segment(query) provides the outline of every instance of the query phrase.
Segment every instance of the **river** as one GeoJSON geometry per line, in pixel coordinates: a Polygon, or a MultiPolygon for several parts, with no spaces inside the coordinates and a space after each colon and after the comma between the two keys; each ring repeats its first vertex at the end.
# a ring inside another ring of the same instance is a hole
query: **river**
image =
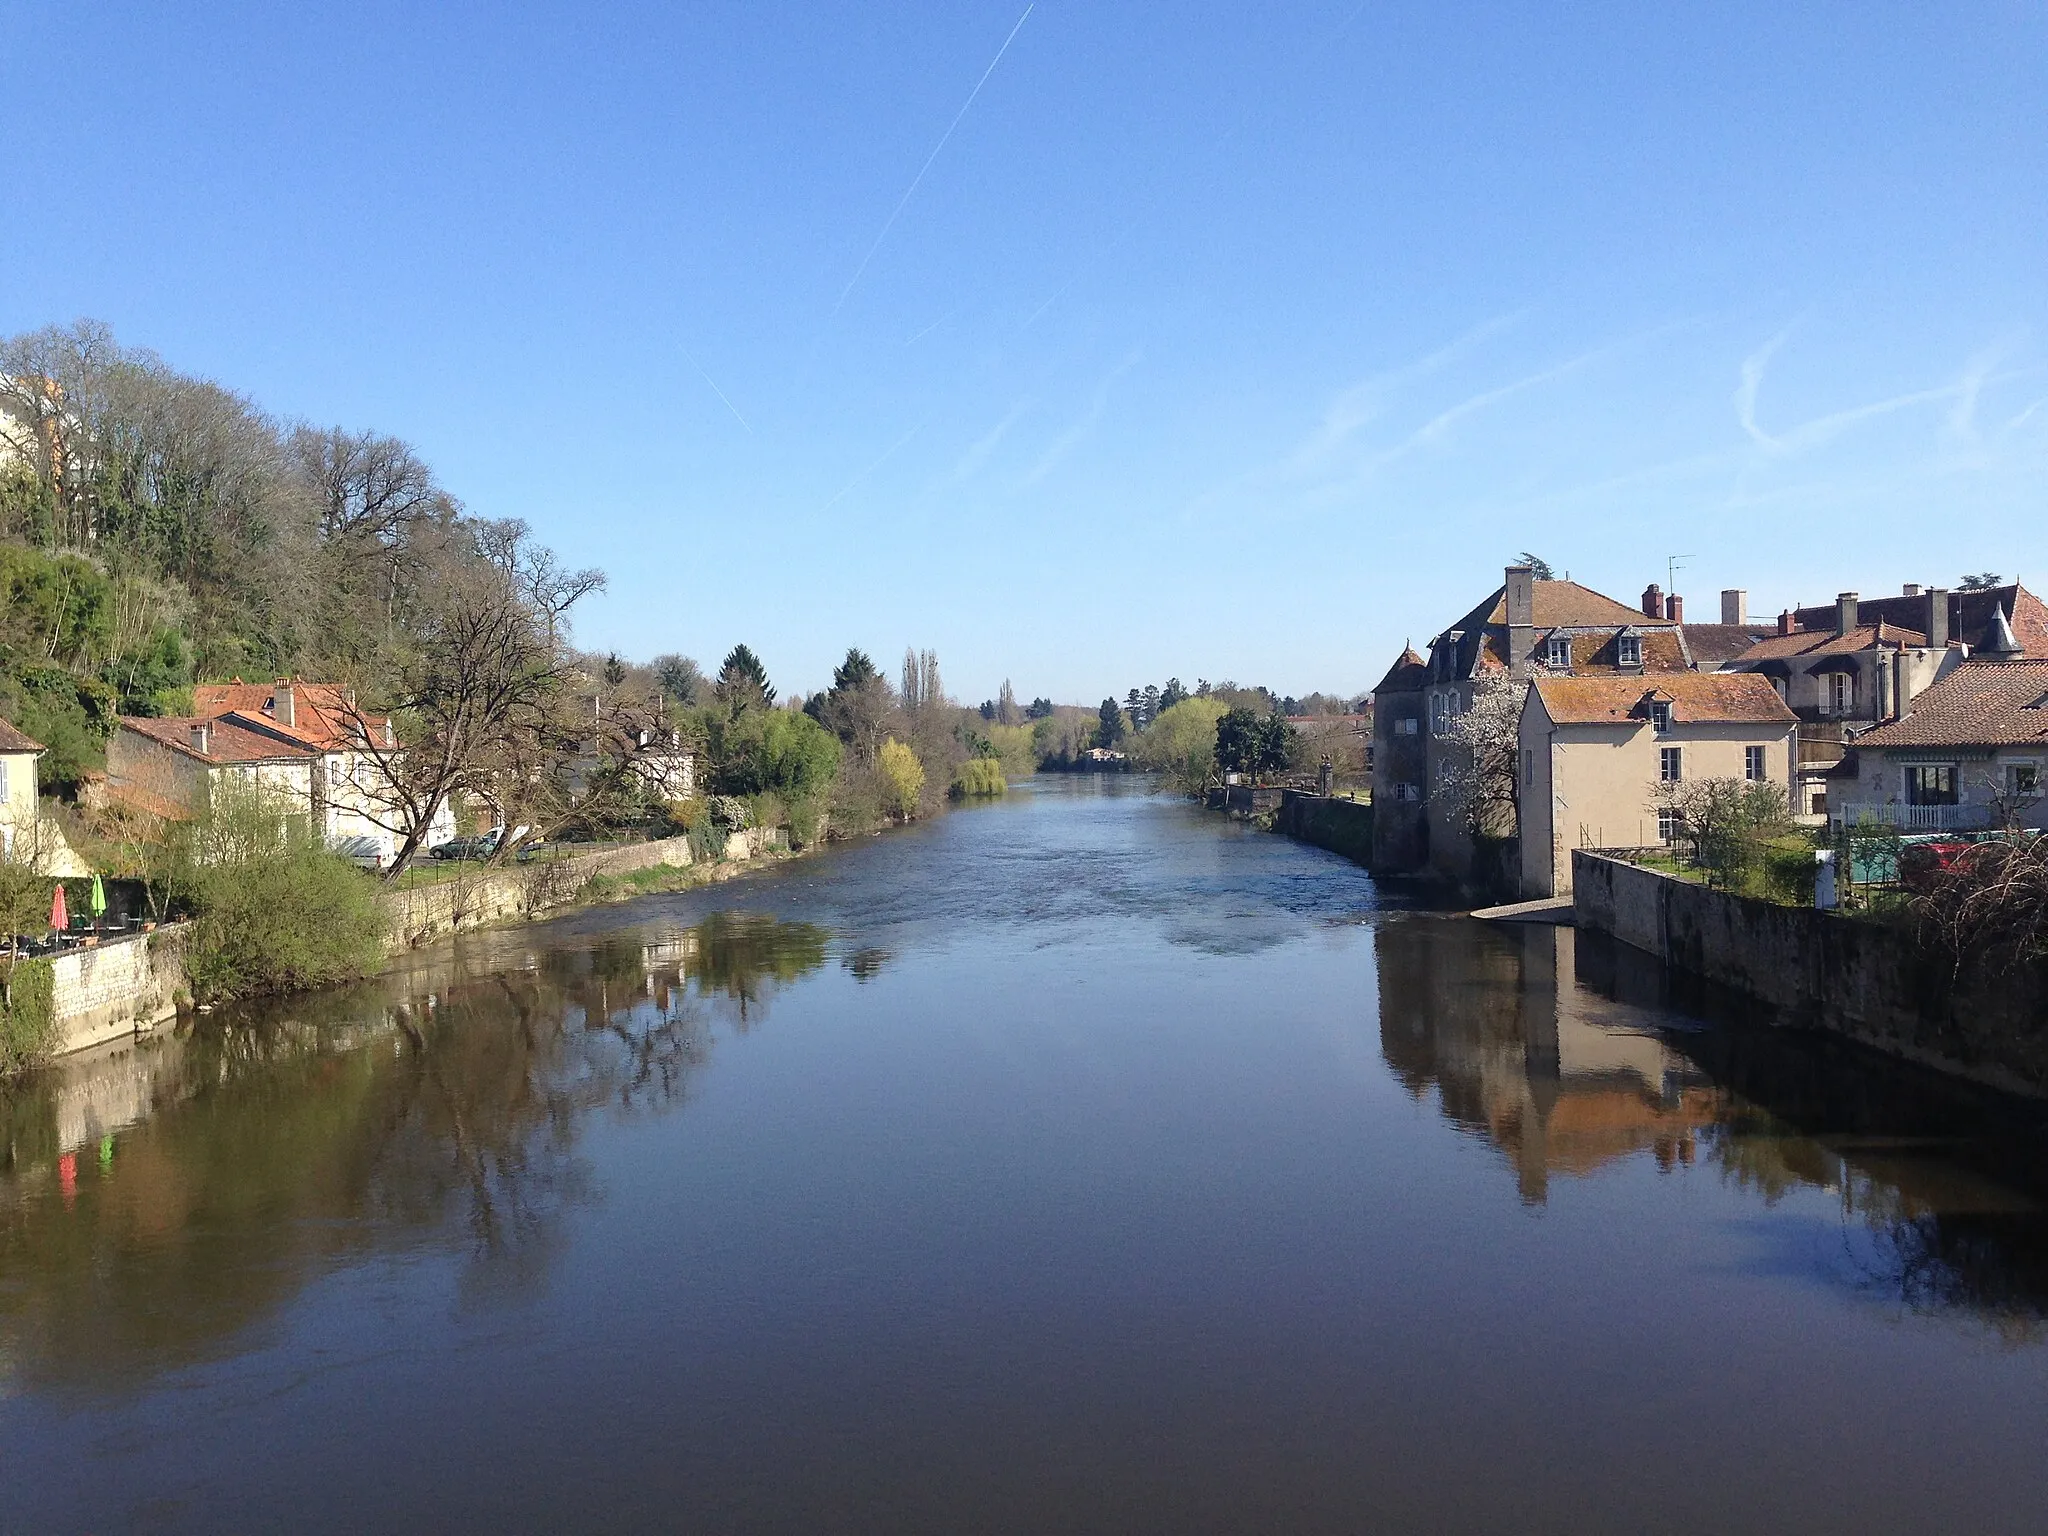
{"type": "Polygon", "coordinates": [[[1743,1027],[1739,1008],[1688,995],[1643,959],[1559,929],[1498,927],[1403,908],[1336,857],[1207,817],[1133,779],[1047,778],[992,804],[723,885],[465,940],[360,988],[267,1006],[40,1075],[0,1108],[0,1530],[1501,1531],[2038,1531],[2048,1519],[2048,1135],[2035,1111],[1831,1043],[1743,1027]]]}

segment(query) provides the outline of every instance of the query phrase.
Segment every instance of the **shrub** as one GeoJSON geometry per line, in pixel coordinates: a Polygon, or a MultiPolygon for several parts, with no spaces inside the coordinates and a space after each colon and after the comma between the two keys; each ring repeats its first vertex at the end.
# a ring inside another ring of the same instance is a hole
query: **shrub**
{"type": "Polygon", "coordinates": [[[885,802],[887,810],[899,818],[907,820],[915,815],[926,777],[924,767],[911,748],[891,738],[884,743],[877,757],[877,768],[885,783],[885,802]]]}
{"type": "Polygon", "coordinates": [[[1217,725],[1227,711],[1222,701],[1202,697],[1185,699],[1162,711],[1132,742],[1131,753],[1140,767],[1166,774],[1176,788],[1188,793],[1199,792],[1214,775],[1216,762],[1217,725]]]}
{"type": "Polygon", "coordinates": [[[953,798],[990,798],[1004,795],[1007,786],[1001,762],[995,759],[983,757],[971,759],[960,767],[953,780],[950,791],[953,798]]]}
{"type": "Polygon", "coordinates": [[[37,1064],[49,1052],[54,1036],[53,971],[49,961],[42,959],[15,960],[4,972],[4,997],[0,997],[0,1074],[9,1073],[37,1064]]]}
{"type": "Polygon", "coordinates": [[[281,814],[276,800],[254,786],[228,781],[215,785],[208,813],[187,830],[181,879],[196,917],[187,948],[187,967],[196,999],[210,1001],[323,986],[368,975],[381,963],[386,916],[376,886],[344,860],[325,849],[300,817],[281,814]]]}

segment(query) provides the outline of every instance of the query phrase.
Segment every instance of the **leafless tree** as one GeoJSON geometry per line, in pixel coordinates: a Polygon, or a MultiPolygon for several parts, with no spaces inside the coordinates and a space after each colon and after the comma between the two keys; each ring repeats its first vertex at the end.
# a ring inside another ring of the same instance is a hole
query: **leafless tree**
{"type": "Polygon", "coordinates": [[[1527,676],[1495,671],[1476,678],[1469,707],[1453,717],[1445,737],[1447,749],[1441,787],[1474,836],[1509,836],[1516,830],[1518,811],[1518,764],[1520,715],[1529,685],[1527,676]]]}

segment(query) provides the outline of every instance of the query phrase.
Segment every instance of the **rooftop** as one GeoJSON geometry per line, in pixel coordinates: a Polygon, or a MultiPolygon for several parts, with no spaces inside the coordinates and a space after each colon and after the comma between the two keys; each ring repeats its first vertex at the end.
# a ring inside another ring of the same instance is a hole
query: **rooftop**
{"type": "Polygon", "coordinates": [[[40,753],[45,750],[44,746],[29,737],[5,720],[0,720],[0,754],[40,753]]]}
{"type": "Polygon", "coordinates": [[[321,755],[319,746],[284,739],[267,729],[252,729],[232,715],[181,717],[119,717],[120,725],[196,761],[207,763],[303,762],[321,755]],[[207,731],[207,750],[201,753],[194,744],[194,733],[203,726],[207,731]]]}
{"type": "Polygon", "coordinates": [[[1749,723],[1791,727],[1797,720],[1764,677],[1745,673],[1673,672],[1648,676],[1540,677],[1531,684],[1553,722],[1576,724],[1623,724],[1646,719],[1654,702],[1670,703],[1674,721],[1681,723],[1749,723]]]}
{"type": "Polygon", "coordinates": [[[1863,733],[1856,740],[1857,746],[1877,749],[1934,746],[2048,745],[2048,658],[2011,661],[1970,660],[1918,695],[1906,716],[1863,733]]]}

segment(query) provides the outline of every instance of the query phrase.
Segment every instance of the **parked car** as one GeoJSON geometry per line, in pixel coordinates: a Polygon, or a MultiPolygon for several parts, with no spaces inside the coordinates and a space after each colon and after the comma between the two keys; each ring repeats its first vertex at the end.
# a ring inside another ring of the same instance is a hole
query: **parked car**
{"type": "Polygon", "coordinates": [[[493,831],[479,836],[455,838],[431,848],[429,852],[431,857],[442,860],[480,860],[489,858],[497,849],[501,836],[500,832],[493,831]]]}
{"type": "Polygon", "coordinates": [[[1923,893],[1933,885],[1940,875],[1953,868],[1978,845],[1974,842],[1950,839],[1932,839],[1907,843],[1901,846],[1898,860],[1900,881],[1910,892],[1923,893]]]}
{"type": "Polygon", "coordinates": [[[340,839],[331,846],[336,854],[361,868],[372,871],[382,871],[390,861],[384,842],[378,838],[365,835],[340,839]]]}

